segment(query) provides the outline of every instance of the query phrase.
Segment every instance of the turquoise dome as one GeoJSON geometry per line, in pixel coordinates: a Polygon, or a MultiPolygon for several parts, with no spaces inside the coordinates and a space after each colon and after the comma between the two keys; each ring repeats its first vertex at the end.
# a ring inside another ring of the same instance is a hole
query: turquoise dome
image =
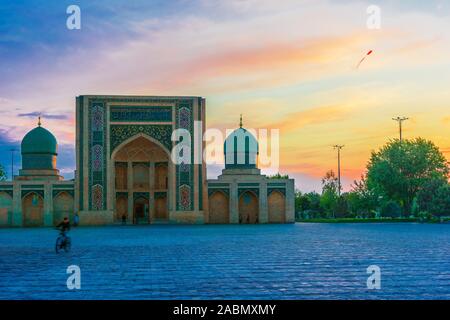
{"type": "Polygon", "coordinates": [[[233,131],[226,139],[224,144],[225,166],[226,169],[252,169],[256,168],[256,163],[258,152],[258,143],[256,138],[247,130],[241,126],[241,127],[233,131]]]}
{"type": "Polygon", "coordinates": [[[32,130],[27,133],[23,139],[21,145],[21,154],[46,154],[57,155],[57,141],[53,134],[45,128],[38,126],[32,130]]]}
{"type": "Polygon", "coordinates": [[[53,134],[39,125],[39,126],[35,128],[26,134],[21,143],[22,165],[22,170],[56,170],[57,146],[57,141],[53,134]]]}

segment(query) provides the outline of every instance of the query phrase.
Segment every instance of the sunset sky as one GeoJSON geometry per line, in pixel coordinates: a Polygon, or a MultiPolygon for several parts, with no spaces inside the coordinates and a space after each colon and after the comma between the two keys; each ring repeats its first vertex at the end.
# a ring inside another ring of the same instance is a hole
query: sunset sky
{"type": "MultiPolygon", "coordinates": [[[[112,1],[0,1],[0,162],[10,173],[10,147],[19,148],[23,135],[37,124],[37,114],[43,113],[43,125],[54,133],[60,145],[58,166],[66,178],[72,178],[75,165],[75,96],[85,94],[175,95],[201,96],[207,99],[207,127],[224,129],[238,127],[239,113],[243,114],[245,128],[280,128],[280,172],[295,178],[297,188],[303,191],[320,190],[320,178],[330,169],[336,170],[336,154],[331,145],[344,144],[342,152],[342,171],[345,189],[363,173],[371,151],[398,136],[397,124],[390,118],[398,116],[409,116],[404,128],[404,138],[420,136],[434,141],[450,160],[450,1],[360,1],[286,0],[112,1]],[[66,9],[71,3],[81,7],[81,30],[67,30],[66,25],[66,9]],[[367,29],[367,7],[373,3],[381,8],[381,30],[367,29]],[[374,51],[357,70],[355,65],[370,50],[374,51]]],[[[209,178],[217,175],[221,168],[209,167],[209,178]]],[[[16,170],[20,165],[20,156],[16,152],[16,170]]]]}

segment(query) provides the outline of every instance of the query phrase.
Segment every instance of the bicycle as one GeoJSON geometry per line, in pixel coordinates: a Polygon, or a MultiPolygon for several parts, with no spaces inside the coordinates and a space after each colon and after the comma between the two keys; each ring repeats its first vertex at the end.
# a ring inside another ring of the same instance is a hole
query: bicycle
{"type": "Polygon", "coordinates": [[[71,239],[65,233],[65,231],[61,231],[56,241],[55,249],[56,253],[58,253],[62,250],[66,251],[64,252],[69,252],[71,248],[71,239]]]}

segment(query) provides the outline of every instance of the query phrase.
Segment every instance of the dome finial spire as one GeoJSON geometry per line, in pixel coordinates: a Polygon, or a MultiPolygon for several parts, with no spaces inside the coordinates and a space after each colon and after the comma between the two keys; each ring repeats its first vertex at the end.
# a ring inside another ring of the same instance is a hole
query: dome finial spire
{"type": "Polygon", "coordinates": [[[243,127],[242,118],[242,114],[240,114],[240,122],[239,125],[241,129],[243,127]]]}
{"type": "Polygon", "coordinates": [[[41,116],[39,113],[38,120],[38,125],[40,128],[41,124],[41,116]]]}

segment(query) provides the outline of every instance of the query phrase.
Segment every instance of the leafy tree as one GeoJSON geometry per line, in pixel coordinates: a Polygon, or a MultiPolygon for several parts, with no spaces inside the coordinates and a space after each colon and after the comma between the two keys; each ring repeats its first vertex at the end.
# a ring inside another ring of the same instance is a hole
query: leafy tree
{"type": "Polygon", "coordinates": [[[343,194],[342,196],[338,197],[337,197],[335,206],[334,211],[334,216],[338,218],[341,218],[348,217],[349,213],[348,208],[348,201],[347,194],[343,194]]]}
{"type": "Polygon", "coordinates": [[[440,187],[434,197],[431,205],[430,212],[432,214],[439,217],[446,216],[450,216],[450,186],[449,184],[445,184],[440,187]]]}
{"type": "Polygon", "coordinates": [[[3,166],[3,165],[0,164],[0,181],[3,181],[7,180],[7,175],[5,170],[3,166]]]}
{"type": "Polygon", "coordinates": [[[397,202],[390,200],[383,204],[381,208],[381,216],[384,217],[396,218],[401,217],[402,211],[400,206],[397,202]]]}
{"type": "Polygon", "coordinates": [[[297,190],[295,200],[295,208],[296,212],[300,214],[303,218],[314,218],[320,214],[320,196],[317,192],[312,192],[303,194],[297,190]]]}
{"type": "Polygon", "coordinates": [[[333,216],[331,217],[336,217],[336,209],[338,201],[338,180],[333,171],[329,170],[322,179],[322,195],[320,201],[320,205],[321,207],[328,217],[333,216]]]}
{"type": "Polygon", "coordinates": [[[346,194],[348,205],[348,209],[353,216],[366,217],[372,217],[378,205],[378,196],[374,192],[374,191],[369,189],[367,185],[367,179],[363,174],[360,181],[355,180],[353,184],[350,192],[346,194]]]}
{"type": "Polygon", "coordinates": [[[432,180],[427,183],[417,194],[417,204],[419,208],[422,212],[427,212],[435,216],[450,216],[450,186],[448,182],[440,180],[432,180]]]}
{"type": "Polygon", "coordinates": [[[371,158],[367,166],[367,184],[369,189],[376,194],[382,195],[385,198],[394,200],[402,205],[404,210],[407,215],[410,213],[413,200],[418,192],[423,188],[425,184],[431,180],[444,180],[448,179],[449,171],[449,167],[445,158],[436,145],[431,142],[421,138],[410,140],[393,140],[376,152],[372,152],[371,158]]]}
{"type": "Polygon", "coordinates": [[[328,191],[332,192],[333,193],[338,194],[338,179],[335,174],[333,170],[329,170],[331,171],[326,172],[325,176],[322,179],[322,194],[323,194],[328,191]]]}
{"type": "Polygon", "coordinates": [[[338,195],[329,190],[327,190],[322,193],[322,195],[320,199],[320,205],[322,209],[326,214],[327,217],[335,217],[335,211],[338,199],[338,195]]]}

